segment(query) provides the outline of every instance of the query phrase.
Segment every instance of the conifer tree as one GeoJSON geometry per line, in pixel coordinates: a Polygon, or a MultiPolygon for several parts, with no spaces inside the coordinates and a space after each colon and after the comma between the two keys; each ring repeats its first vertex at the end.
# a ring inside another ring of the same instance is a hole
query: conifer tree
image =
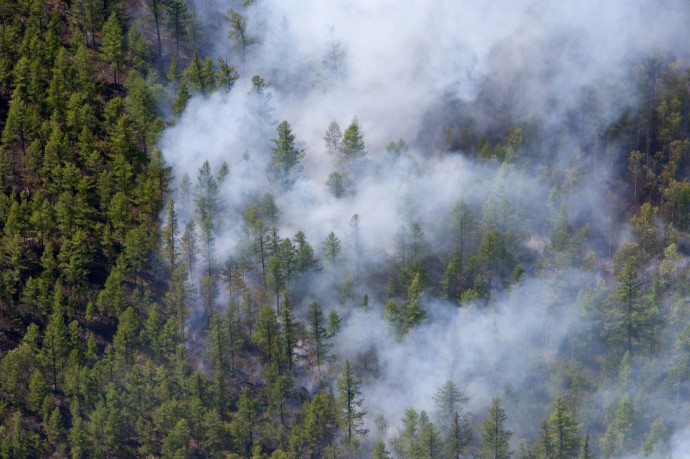
{"type": "Polygon", "coordinates": [[[294,357],[294,350],[297,345],[297,340],[296,336],[297,330],[297,324],[289,302],[287,293],[284,293],[280,311],[280,323],[282,331],[281,333],[284,358],[287,363],[288,371],[292,373],[294,357]]]}
{"type": "Polygon", "coordinates": [[[512,453],[509,449],[509,441],[513,433],[505,428],[505,422],[507,418],[499,397],[493,399],[486,418],[480,429],[482,437],[482,444],[480,450],[481,457],[487,459],[507,459],[511,457],[512,453]]]}
{"type": "Polygon", "coordinates": [[[328,261],[332,269],[334,269],[341,250],[341,240],[337,237],[333,231],[331,231],[324,241],[322,245],[323,252],[325,257],[328,261]]]}
{"type": "Polygon", "coordinates": [[[349,360],[346,359],[341,375],[338,379],[336,384],[339,397],[338,401],[340,408],[341,422],[343,434],[343,443],[350,448],[355,447],[359,444],[359,438],[365,436],[368,430],[363,427],[363,418],[366,414],[365,410],[361,408],[363,401],[361,397],[360,385],[361,383],[355,376],[351,367],[349,360]]]}
{"type": "Polygon", "coordinates": [[[423,292],[420,273],[416,272],[412,278],[408,288],[407,300],[402,310],[402,322],[399,333],[402,337],[414,326],[426,319],[426,311],[422,308],[420,303],[423,292]]]}
{"type": "Polygon", "coordinates": [[[343,135],[337,122],[332,120],[323,139],[325,142],[328,153],[332,154],[337,157],[338,153],[340,152],[343,136],[343,135]]]}
{"type": "Polygon", "coordinates": [[[245,66],[247,51],[250,46],[256,43],[255,38],[249,33],[247,17],[243,15],[239,12],[230,8],[224,18],[230,23],[230,28],[228,35],[230,39],[241,52],[241,59],[243,68],[245,66]]]}
{"type": "Polygon", "coordinates": [[[180,43],[185,36],[187,30],[191,27],[193,27],[193,16],[190,12],[186,0],[169,0],[165,2],[167,17],[167,25],[172,30],[175,41],[175,58],[179,58],[179,51],[180,43]]]}
{"type": "Polygon", "coordinates": [[[670,445],[669,447],[670,434],[668,429],[664,423],[663,419],[661,417],[655,420],[645,438],[645,441],[642,447],[642,451],[645,456],[651,456],[654,454],[663,457],[670,457],[670,445]]]}
{"type": "Polygon", "coordinates": [[[559,459],[570,457],[575,455],[578,449],[580,442],[577,432],[580,426],[575,422],[573,414],[566,404],[565,400],[561,396],[557,396],[554,402],[553,410],[550,416],[549,421],[551,428],[552,443],[554,448],[555,457],[559,459]]]}
{"type": "Polygon", "coordinates": [[[632,404],[626,395],[620,401],[615,411],[614,416],[600,440],[600,448],[602,457],[607,458],[615,457],[623,452],[628,445],[630,438],[631,432],[634,426],[634,413],[632,404]]]}
{"type": "Polygon", "coordinates": [[[113,69],[114,74],[114,83],[117,84],[123,61],[124,54],[123,47],[124,34],[116,14],[114,11],[109,17],[103,27],[102,42],[102,51],[106,60],[113,69]]]}
{"type": "Polygon", "coordinates": [[[346,129],[343,135],[342,142],[340,150],[348,162],[357,159],[361,158],[366,154],[364,140],[356,117],[346,129]]]}
{"type": "Polygon", "coordinates": [[[170,267],[171,272],[175,269],[177,262],[177,254],[178,250],[177,241],[177,234],[179,230],[178,225],[178,217],[175,208],[175,203],[172,198],[167,201],[165,208],[165,215],[166,221],[162,231],[163,243],[163,249],[170,267]]]}
{"type": "Polygon", "coordinates": [[[464,406],[469,399],[452,381],[448,380],[436,392],[433,397],[436,407],[436,417],[440,435],[445,443],[444,449],[449,457],[455,457],[465,451],[470,444],[472,433],[467,416],[462,411],[464,406]]]}
{"type": "Polygon", "coordinates": [[[300,163],[304,155],[304,151],[299,148],[296,143],[296,139],[288,122],[283,120],[277,127],[277,137],[273,139],[274,146],[270,166],[270,171],[274,179],[286,187],[295,181],[295,174],[300,168],[300,163]]]}
{"type": "Polygon", "coordinates": [[[591,449],[589,432],[587,431],[584,437],[582,437],[578,458],[579,459],[593,459],[596,457],[594,453],[591,449]]]}
{"type": "Polygon", "coordinates": [[[45,333],[43,341],[42,354],[46,367],[50,369],[50,376],[53,390],[57,390],[58,386],[68,352],[67,329],[65,325],[63,305],[64,299],[61,283],[55,285],[52,303],[52,312],[45,333]]]}
{"type": "Polygon", "coordinates": [[[316,302],[312,302],[308,307],[307,316],[306,316],[310,341],[310,345],[313,351],[313,362],[317,369],[319,377],[321,377],[321,365],[329,360],[329,352],[331,345],[328,341],[328,333],[324,318],[323,312],[321,306],[316,302]]]}

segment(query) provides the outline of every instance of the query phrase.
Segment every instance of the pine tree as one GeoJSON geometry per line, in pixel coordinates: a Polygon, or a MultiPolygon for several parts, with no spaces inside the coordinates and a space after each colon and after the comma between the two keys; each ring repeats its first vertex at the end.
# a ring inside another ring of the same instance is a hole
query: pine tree
{"type": "Polygon", "coordinates": [[[340,149],[347,162],[361,158],[366,154],[365,149],[365,145],[363,140],[363,136],[360,130],[359,124],[356,117],[346,129],[343,136],[341,148],[340,149]]]}
{"type": "Polygon", "coordinates": [[[421,307],[420,303],[423,292],[420,273],[416,272],[412,278],[408,288],[407,300],[402,310],[402,324],[399,332],[399,336],[403,336],[413,327],[426,319],[426,311],[421,307]]]}
{"type": "Polygon", "coordinates": [[[554,402],[554,406],[549,421],[551,428],[552,443],[554,447],[555,457],[562,459],[576,455],[580,441],[577,433],[579,426],[575,421],[572,411],[566,406],[566,402],[561,396],[557,396],[554,402]]]}
{"type": "Polygon", "coordinates": [[[400,457],[407,457],[412,454],[412,449],[419,436],[419,422],[420,414],[413,408],[408,408],[405,412],[402,422],[402,427],[398,431],[398,435],[391,440],[391,446],[395,454],[400,457]]]}
{"type": "Polygon", "coordinates": [[[645,438],[645,441],[642,447],[643,454],[646,456],[650,456],[656,452],[655,456],[666,457],[670,457],[670,449],[669,445],[670,435],[668,428],[666,427],[662,418],[659,418],[655,420],[645,438]]]}
{"type": "Polygon", "coordinates": [[[594,459],[595,455],[590,446],[590,438],[588,430],[582,439],[579,452],[578,459],[594,459]]]}
{"type": "Polygon", "coordinates": [[[256,398],[251,393],[249,387],[245,385],[241,389],[239,399],[237,403],[237,411],[235,419],[233,421],[233,430],[237,439],[242,443],[245,454],[249,455],[249,453],[252,449],[254,444],[254,433],[258,422],[259,408],[256,398]]]}
{"type": "Polygon", "coordinates": [[[178,217],[175,208],[175,203],[172,198],[167,201],[165,208],[165,212],[166,220],[165,225],[162,230],[163,245],[163,249],[170,267],[171,272],[175,269],[177,262],[177,254],[178,250],[177,243],[177,234],[179,230],[178,225],[178,217]]]}
{"type": "Polygon", "coordinates": [[[444,296],[450,301],[455,302],[459,301],[460,287],[460,279],[462,275],[461,268],[462,270],[461,260],[459,252],[456,250],[451,253],[451,258],[445,269],[441,283],[442,283],[444,296]]]}
{"type": "Polygon", "coordinates": [[[642,295],[641,282],[639,278],[641,267],[641,262],[638,245],[634,243],[627,243],[618,250],[614,258],[614,271],[618,284],[609,299],[609,306],[604,312],[606,323],[607,338],[614,344],[622,344],[624,349],[633,356],[633,344],[645,340],[652,342],[655,337],[655,331],[661,323],[660,311],[642,295]]]}
{"type": "Polygon", "coordinates": [[[337,171],[333,171],[329,176],[326,184],[329,188],[332,194],[337,198],[343,197],[346,193],[347,189],[345,176],[341,173],[337,171]]]}
{"type": "Polygon", "coordinates": [[[328,334],[321,306],[317,302],[313,302],[309,305],[306,317],[310,342],[310,346],[313,351],[313,362],[317,370],[320,379],[321,376],[321,365],[329,360],[329,352],[331,345],[328,341],[328,334]]]}
{"type": "Polygon", "coordinates": [[[341,147],[343,135],[337,122],[332,120],[323,139],[325,142],[328,153],[332,154],[337,157],[341,147]]]}
{"type": "Polygon", "coordinates": [[[191,277],[194,271],[194,267],[196,262],[198,249],[197,244],[197,239],[196,226],[194,220],[189,220],[185,225],[185,230],[181,238],[180,243],[183,257],[189,278],[191,277]]]}
{"type": "Polygon", "coordinates": [[[230,23],[230,28],[228,35],[230,39],[241,52],[242,59],[242,66],[244,67],[246,60],[247,51],[250,46],[256,43],[256,39],[249,34],[247,17],[230,8],[224,18],[230,23]]]}
{"type": "Polygon", "coordinates": [[[425,411],[422,411],[419,416],[419,432],[417,440],[412,446],[411,453],[412,457],[428,459],[441,459],[443,456],[443,452],[442,441],[436,428],[432,422],[431,423],[425,411]]]}
{"type": "Polygon", "coordinates": [[[372,452],[372,459],[390,459],[389,453],[386,449],[384,441],[378,440],[374,445],[372,452]]]}
{"type": "Polygon", "coordinates": [[[52,389],[57,390],[61,375],[65,365],[65,361],[68,352],[67,331],[64,319],[63,304],[64,298],[61,285],[58,282],[55,286],[52,304],[52,312],[45,333],[43,341],[42,355],[46,365],[50,370],[52,389]]]}
{"type": "Polygon", "coordinates": [[[117,84],[123,61],[124,54],[123,47],[123,43],[124,35],[115,11],[109,17],[103,27],[102,40],[102,51],[106,60],[114,70],[114,83],[117,84]]]}
{"type": "Polygon", "coordinates": [[[447,434],[445,449],[448,457],[457,457],[462,454],[466,453],[472,442],[472,429],[467,415],[461,415],[460,412],[455,412],[452,418],[450,428],[447,434]]]}
{"type": "Polygon", "coordinates": [[[221,184],[211,171],[208,161],[205,161],[199,171],[197,182],[196,213],[199,222],[201,237],[204,247],[203,255],[206,262],[205,271],[205,276],[212,277],[213,255],[213,251],[215,240],[215,234],[219,223],[220,199],[220,186],[221,184]]]}
{"type": "Polygon", "coordinates": [[[224,416],[225,408],[225,398],[226,394],[225,381],[228,374],[228,366],[226,361],[227,347],[229,339],[225,325],[221,317],[217,312],[213,311],[210,316],[209,325],[208,344],[210,351],[210,355],[214,370],[214,393],[216,401],[216,408],[220,414],[221,418],[224,416]]]}
{"type": "Polygon", "coordinates": [[[230,65],[222,58],[218,56],[217,61],[218,65],[218,69],[216,73],[217,86],[227,92],[231,91],[234,87],[235,83],[239,78],[239,74],[236,72],[234,67],[230,65]]]}
{"type": "Polygon", "coordinates": [[[480,450],[481,457],[487,459],[508,459],[513,454],[509,450],[509,441],[512,436],[512,432],[506,429],[504,424],[507,418],[501,404],[501,399],[495,396],[488,411],[488,415],[481,427],[482,443],[480,450]]]}
{"type": "Polygon", "coordinates": [[[44,428],[47,436],[50,443],[55,447],[61,442],[64,435],[64,421],[60,412],[60,408],[56,406],[53,410],[49,418],[45,424],[44,423],[44,428]]]}
{"type": "Polygon", "coordinates": [[[29,382],[29,391],[27,396],[28,406],[33,412],[38,412],[44,399],[47,394],[47,390],[44,377],[39,368],[36,368],[32,373],[29,382]]]}
{"type": "Polygon", "coordinates": [[[464,405],[470,400],[452,381],[448,380],[437,390],[433,397],[436,407],[436,413],[439,425],[445,430],[449,428],[454,418],[456,413],[461,413],[464,405]]]}
{"type": "Polygon", "coordinates": [[[456,457],[464,451],[470,444],[472,432],[466,415],[462,413],[463,407],[469,399],[452,381],[449,380],[437,390],[433,397],[436,407],[436,416],[441,438],[443,438],[445,443],[445,451],[449,457],[456,457]]]}
{"type": "Polygon", "coordinates": [[[617,407],[613,418],[600,440],[600,448],[602,457],[607,458],[615,457],[624,451],[629,442],[631,433],[634,426],[634,411],[631,403],[626,395],[619,403],[617,407]]]}
{"type": "Polygon", "coordinates": [[[334,269],[341,250],[341,240],[337,237],[333,231],[331,231],[324,241],[322,245],[323,252],[325,257],[329,262],[332,269],[334,269]]]}
{"type": "Polygon", "coordinates": [[[179,58],[179,51],[180,43],[189,29],[193,27],[193,16],[190,12],[186,0],[167,0],[165,4],[167,15],[167,26],[172,30],[175,40],[175,58],[179,58]]]}
{"type": "Polygon", "coordinates": [[[361,408],[363,401],[361,395],[360,386],[361,382],[357,380],[352,370],[349,360],[346,359],[341,375],[338,379],[336,384],[339,397],[338,402],[340,407],[341,423],[344,434],[343,443],[349,447],[356,447],[359,443],[359,437],[363,437],[367,434],[368,430],[363,427],[363,418],[367,412],[361,408]]]}
{"type": "Polygon", "coordinates": [[[277,368],[281,368],[282,362],[280,349],[281,339],[277,317],[275,311],[269,306],[264,306],[258,312],[256,319],[256,330],[253,336],[253,340],[267,358],[270,364],[277,368]]]}
{"type": "Polygon", "coordinates": [[[317,271],[319,268],[319,263],[315,256],[313,248],[307,241],[304,232],[298,231],[294,238],[296,244],[295,263],[296,264],[295,269],[300,273],[304,275],[310,272],[317,271]]]}
{"type": "Polygon", "coordinates": [[[286,292],[283,296],[283,301],[280,310],[280,323],[282,331],[281,335],[284,358],[287,363],[288,371],[292,371],[294,356],[294,350],[297,345],[296,333],[297,331],[297,323],[288,300],[288,296],[286,292]]]}
{"type": "Polygon", "coordinates": [[[327,334],[329,338],[334,337],[340,330],[342,320],[335,309],[334,309],[329,312],[327,322],[327,334]]]}
{"type": "Polygon", "coordinates": [[[160,30],[162,19],[163,8],[164,4],[163,0],[147,0],[146,5],[153,17],[155,27],[157,43],[157,53],[159,60],[162,56],[161,35],[160,30]]]}
{"type": "Polygon", "coordinates": [[[296,177],[295,174],[301,167],[300,163],[304,156],[304,151],[299,148],[296,143],[296,139],[288,122],[283,120],[277,127],[277,137],[273,139],[274,146],[270,166],[270,171],[274,179],[281,183],[284,187],[293,183],[296,177]]]}
{"type": "Polygon", "coordinates": [[[539,459],[554,459],[556,456],[554,450],[555,450],[552,437],[554,436],[550,425],[547,420],[542,420],[538,434],[538,437],[534,448],[539,459]]]}

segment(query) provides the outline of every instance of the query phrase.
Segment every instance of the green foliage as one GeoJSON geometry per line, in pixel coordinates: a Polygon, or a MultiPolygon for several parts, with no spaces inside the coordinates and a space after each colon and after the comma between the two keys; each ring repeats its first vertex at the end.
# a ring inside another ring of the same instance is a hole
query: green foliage
{"type": "MultiPolygon", "coordinates": [[[[476,135],[483,167],[497,173],[487,196],[472,192],[433,222],[422,197],[410,196],[400,210],[405,221],[390,260],[374,258],[390,248],[364,245],[364,230],[356,214],[342,240],[331,232],[321,246],[329,277],[320,284],[320,263],[306,237],[312,228],[297,229],[284,196],[252,192],[231,259],[221,265],[221,228],[235,227],[235,213],[222,208],[223,184],[238,172],[226,164],[201,166],[195,187],[183,174],[175,191],[158,142],[168,112],[179,119],[193,95],[201,100],[215,91],[232,92],[252,50],[258,53],[264,12],[259,2],[246,1],[227,12],[235,62],[190,52],[208,39],[185,0],[146,0],[147,14],[131,23],[131,4],[87,0],[59,4],[24,0],[0,5],[0,356],[0,457],[92,456],[239,457],[326,457],[349,456],[406,457],[510,456],[505,414],[496,398],[484,420],[465,414],[466,396],[450,381],[437,390],[432,422],[424,411],[409,408],[398,432],[386,445],[387,424],[381,421],[373,446],[361,441],[365,417],[356,370],[370,385],[386,367],[376,359],[394,351],[353,353],[339,376],[331,363],[352,338],[352,318],[381,312],[400,338],[423,323],[437,296],[462,305],[459,314],[511,314],[509,320],[522,319],[523,309],[494,310],[494,300],[532,285],[525,275],[554,276],[559,289],[587,288],[588,306],[559,317],[568,295],[551,300],[545,316],[555,326],[545,341],[532,334],[525,337],[529,350],[544,350],[548,394],[562,393],[548,410],[539,382],[520,395],[514,419],[536,443],[519,442],[519,457],[594,457],[589,432],[579,439],[577,419],[587,423],[604,456],[669,456],[673,428],[682,424],[690,370],[690,330],[688,326],[686,241],[690,212],[687,125],[687,72],[675,62],[649,61],[636,70],[641,104],[609,128],[602,126],[563,163],[542,162],[542,152],[570,148],[573,132],[557,145],[536,121],[520,122],[517,92],[510,88],[497,111],[498,124],[459,117],[459,136],[449,127],[449,143],[474,156],[476,135]],[[602,162],[621,172],[614,201],[607,197],[609,223],[589,226],[578,197],[585,168],[601,168],[602,162]],[[540,185],[554,188],[548,200],[552,225],[532,224],[519,206],[525,190],[509,188],[513,179],[537,171],[540,185]],[[170,56],[170,97],[157,81],[170,56]],[[617,226],[629,227],[631,242],[616,247],[617,226]],[[618,168],[610,151],[632,151],[618,168]],[[626,396],[608,410],[595,409],[620,394],[626,396]],[[658,401],[675,397],[674,412],[658,401]],[[540,426],[533,420],[550,410],[550,416],[540,426]],[[298,338],[305,361],[295,357],[298,338]],[[563,268],[582,264],[586,273],[563,268]],[[325,303],[324,294],[341,304],[325,303]],[[579,312],[577,327],[569,320],[579,312]]],[[[242,141],[257,148],[245,154],[246,166],[261,152],[273,152],[269,173],[282,191],[301,175],[304,149],[287,122],[276,123],[272,116],[270,83],[255,74],[246,107],[259,122],[242,141]]],[[[342,205],[353,196],[367,156],[362,128],[355,118],[343,133],[335,120],[329,124],[322,141],[335,162],[326,185],[342,205]]],[[[389,144],[377,162],[377,179],[410,163],[417,179],[432,162],[416,156],[402,138],[389,144]]],[[[347,57],[344,46],[331,35],[322,64],[327,72],[307,78],[315,87],[344,81],[347,57]]],[[[513,386],[503,388],[507,400],[516,400],[513,386]]],[[[595,123],[597,107],[584,117],[595,123]]],[[[482,371],[495,371],[493,358],[482,371]]],[[[270,74],[282,88],[287,80],[270,74]]]]}
{"type": "Polygon", "coordinates": [[[195,26],[194,17],[187,4],[186,0],[169,0],[164,3],[167,15],[166,24],[173,34],[175,42],[175,57],[179,56],[180,43],[187,40],[193,36],[195,26]]]}
{"type": "Polygon", "coordinates": [[[501,398],[495,397],[492,401],[491,405],[488,410],[488,414],[480,430],[482,437],[482,444],[480,450],[481,457],[495,459],[508,459],[511,455],[509,441],[513,433],[505,428],[505,422],[507,417],[502,407],[501,398]]]}
{"type": "Polygon", "coordinates": [[[280,342],[281,340],[279,326],[275,311],[269,306],[264,306],[258,312],[255,325],[256,331],[253,335],[253,340],[271,364],[278,368],[281,364],[280,342]]]}
{"type": "Polygon", "coordinates": [[[399,332],[400,336],[404,335],[413,327],[426,319],[427,313],[421,306],[421,301],[423,293],[423,287],[421,281],[421,276],[419,272],[416,272],[412,278],[407,290],[407,300],[401,312],[402,314],[402,323],[399,332]]]}
{"type": "Polygon", "coordinates": [[[273,141],[274,145],[273,152],[269,169],[274,179],[282,185],[287,186],[293,183],[296,178],[296,174],[300,171],[301,167],[300,163],[304,156],[304,151],[297,146],[295,137],[289,124],[287,121],[282,121],[277,128],[277,136],[273,141]]]}
{"type": "Polygon", "coordinates": [[[594,453],[591,449],[589,432],[587,431],[584,437],[582,437],[581,444],[578,456],[579,459],[593,459],[596,457],[594,453]]]}
{"type": "Polygon", "coordinates": [[[333,270],[339,257],[341,249],[341,241],[332,230],[328,235],[324,241],[322,245],[322,249],[325,257],[328,261],[333,270]]]}
{"type": "Polygon", "coordinates": [[[343,135],[337,122],[332,120],[323,139],[326,145],[328,153],[332,154],[337,156],[340,151],[342,144],[343,135]]]}
{"type": "Polygon", "coordinates": [[[343,197],[346,193],[346,180],[344,176],[339,171],[335,171],[330,174],[326,183],[330,190],[333,195],[337,198],[343,197]]]}
{"type": "Polygon", "coordinates": [[[611,342],[623,344],[625,349],[632,354],[634,342],[649,342],[655,338],[655,331],[660,324],[661,320],[659,312],[655,305],[642,296],[639,274],[641,261],[639,255],[639,246],[633,243],[629,243],[622,246],[615,255],[614,262],[614,272],[619,284],[610,296],[610,306],[604,313],[607,323],[607,337],[611,342]]]}
{"type": "Polygon", "coordinates": [[[646,436],[645,441],[642,447],[643,454],[646,456],[650,456],[653,454],[660,457],[670,457],[670,444],[669,446],[670,437],[668,428],[666,427],[662,418],[657,418],[651,426],[649,431],[646,436]]]}
{"type": "Polygon", "coordinates": [[[124,38],[117,14],[113,12],[103,26],[102,47],[102,51],[106,60],[113,69],[114,75],[114,82],[118,84],[118,77],[121,72],[124,54],[123,43],[124,38]]]}
{"type": "Polygon", "coordinates": [[[401,457],[405,457],[409,455],[415,442],[417,441],[419,433],[418,431],[419,425],[419,413],[413,408],[408,408],[405,412],[402,422],[402,427],[398,430],[398,435],[391,440],[391,446],[394,453],[401,457]]]}
{"type": "Polygon", "coordinates": [[[616,409],[613,417],[600,441],[600,448],[602,457],[607,458],[615,457],[623,452],[631,446],[630,442],[632,430],[634,426],[634,413],[632,404],[626,395],[619,403],[616,409]]]}
{"type": "Polygon", "coordinates": [[[363,427],[363,419],[367,412],[362,408],[363,400],[361,396],[360,386],[361,382],[356,378],[351,367],[349,360],[346,359],[341,375],[338,379],[336,385],[338,393],[338,402],[340,415],[341,427],[343,434],[343,443],[349,448],[356,448],[359,444],[359,439],[367,434],[368,430],[363,427]]]}
{"type": "Polygon", "coordinates": [[[553,410],[549,418],[551,433],[551,443],[554,449],[554,457],[561,459],[574,456],[578,450],[580,444],[580,440],[577,434],[580,426],[575,422],[573,413],[566,404],[565,400],[561,396],[557,396],[553,405],[553,410]]]}
{"type": "Polygon", "coordinates": [[[345,130],[343,134],[342,141],[340,145],[341,160],[349,170],[352,166],[354,161],[361,160],[366,154],[364,140],[356,117],[345,130]]]}
{"type": "Polygon", "coordinates": [[[230,23],[230,29],[228,33],[228,37],[241,52],[242,60],[242,65],[244,66],[246,59],[248,48],[257,42],[256,38],[251,35],[248,30],[248,22],[247,17],[243,15],[239,12],[233,9],[229,9],[224,18],[230,23]]]}
{"type": "Polygon", "coordinates": [[[309,337],[313,355],[313,362],[317,369],[320,378],[321,375],[321,365],[329,361],[332,344],[329,341],[329,336],[325,320],[321,306],[316,302],[312,302],[308,307],[306,319],[307,321],[309,337]]]}

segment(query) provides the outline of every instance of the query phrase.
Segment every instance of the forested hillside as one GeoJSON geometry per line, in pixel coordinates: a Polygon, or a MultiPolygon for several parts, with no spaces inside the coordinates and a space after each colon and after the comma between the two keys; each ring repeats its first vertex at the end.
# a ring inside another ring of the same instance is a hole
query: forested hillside
{"type": "Polygon", "coordinates": [[[690,456],[690,54],[687,49],[690,8],[681,1],[583,2],[573,5],[528,0],[489,8],[469,2],[321,2],[149,0],[0,1],[0,457],[487,458],[682,458],[690,456]]]}

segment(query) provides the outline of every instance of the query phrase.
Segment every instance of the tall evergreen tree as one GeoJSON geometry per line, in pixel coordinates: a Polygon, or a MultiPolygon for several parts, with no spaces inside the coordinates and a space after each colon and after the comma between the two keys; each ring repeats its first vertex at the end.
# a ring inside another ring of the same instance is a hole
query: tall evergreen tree
{"type": "Polygon", "coordinates": [[[313,362],[317,369],[319,379],[321,376],[321,365],[329,359],[329,352],[331,345],[328,341],[328,334],[321,306],[316,302],[312,302],[308,307],[307,316],[306,316],[310,341],[310,346],[313,351],[313,362]]]}
{"type": "Polygon", "coordinates": [[[323,252],[325,257],[328,261],[332,269],[334,269],[341,250],[341,240],[337,237],[333,231],[331,231],[324,241],[322,245],[323,252]]]}
{"type": "Polygon", "coordinates": [[[123,31],[116,13],[114,11],[109,17],[103,27],[102,42],[102,51],[106,60],[112,68],[114,73],[114,83],[117,84],[123,63],[124,54],[123,43],[124,38],[123,31]]]}
{"type": "Polygon", "coordinates": [[[605,312],[607,338],[614,344],[622,344],[623,348],[633,356],[633,344],[646,341],[651,343],[655,336],[655,332],[661,321],[660,312],[642,294],[642,284],[640,278],[641,262],[638,245],[634,243],[626,243],[616,253],[614,259],[614,274],[618,282],[617,286],[611,294],[609,300],[609,307],[605,312]]]}
{"type": "Polygon", "coordinates": [[[189,29],[194,27],[193,20],[193,16],[190,12],[186,0],[167,0],[165,4],[167,15],[167,24],[169,29],[171,29],[175,40],[175,58],[179,58],[179,50],[181,41],[188,35],[187,32],[189,29]]]}
{"type": "Polygon", "coordinates": [[[338,153],[340,152],[343,136],[343,135],[337,122],[332,120],[323,139],[326,145],[327,151],[337,157],[338,153]]]}
{"type": "Polygon", "coordinates": [[[554,447],[555,457],[562,459],[576,455],[580,441],[577,432],[580,426],[575,422],[573,414],[562,397],[558,395],[554,401],[553,410],[550,416],[549,421],[551,428],[552,443],[554,447]]]}
{"type": "Polygon", "coordinates": [[[50,376],[53,390],[58,390],[60,378],[65,365],[68,352],[67,331],[65,323],[63,306],[64,300],[63,290],[60,283],[55,285],[52,303],[52,312],[45,333],[43,340],[42,355],[46,367],[50,369],[50,376]]]}
{"type": "Polygon", "coordinates": [[[364,140],[356,117],[346,129],[343,135],[342,142],[340,149],[346,160],[346,161],[350,161],[361,158],[366,154],[364,140]]]}
{"type": "Polygon", "coordinates": [[[355,376],[350,364],[349,360],[346,359],[341,375],[337,381],[338,401],[340,408],[341,421],[343,434],[343,443],[350,448],[358,446],[359,442],[359,438],[365,436],[368,430],[363,427],[363,418],[366,414],[365,410],[361,408],[363,401],[361,397],[360,385],[361,383],[355,376]]]}
{"type": "Polygon", "coordinates": [[[248,29],[248,18],[239,12],[230,8],[224,18],[230,23],[230,29],[228,33],[230,40],[234,43],[236,48],[241,52],[241,61],[244,69],[248,48],[257,42],[255,38],[250,33],[248,29]]]}
{"type": "Polygon", "coordinates": [[[487,417],[481,427],[482,443],[480,450],[481,457],[487,459],[507,459],[511,457],[512,453],[509,449],[510,448],[509,441],[513,433],[505,428],[505,422],[507,417],[502,407],[501,399],[498,397],[494,397],[489,408],[487,417]]]}
{"type": "Polygon", "coordinates": [[[596,457],[590,446],[590,439],[589,432],[587,431],[581,441],[580,450],[579,449],[578,459],[593,459],[596,457]]]}
{"type": "Polygon", "coordinates": [[[284,186],[292,184],[296,178],[295,174],[300,168],[300,163],[304,155],[304,150],[299,149],[296,143],[295,137],[289,124],[287,121],[282,121],[277,128],[277,137],[273,140],[274,146],[270,166],[270,171],[274,179],[278,181],[284,186]]]}

